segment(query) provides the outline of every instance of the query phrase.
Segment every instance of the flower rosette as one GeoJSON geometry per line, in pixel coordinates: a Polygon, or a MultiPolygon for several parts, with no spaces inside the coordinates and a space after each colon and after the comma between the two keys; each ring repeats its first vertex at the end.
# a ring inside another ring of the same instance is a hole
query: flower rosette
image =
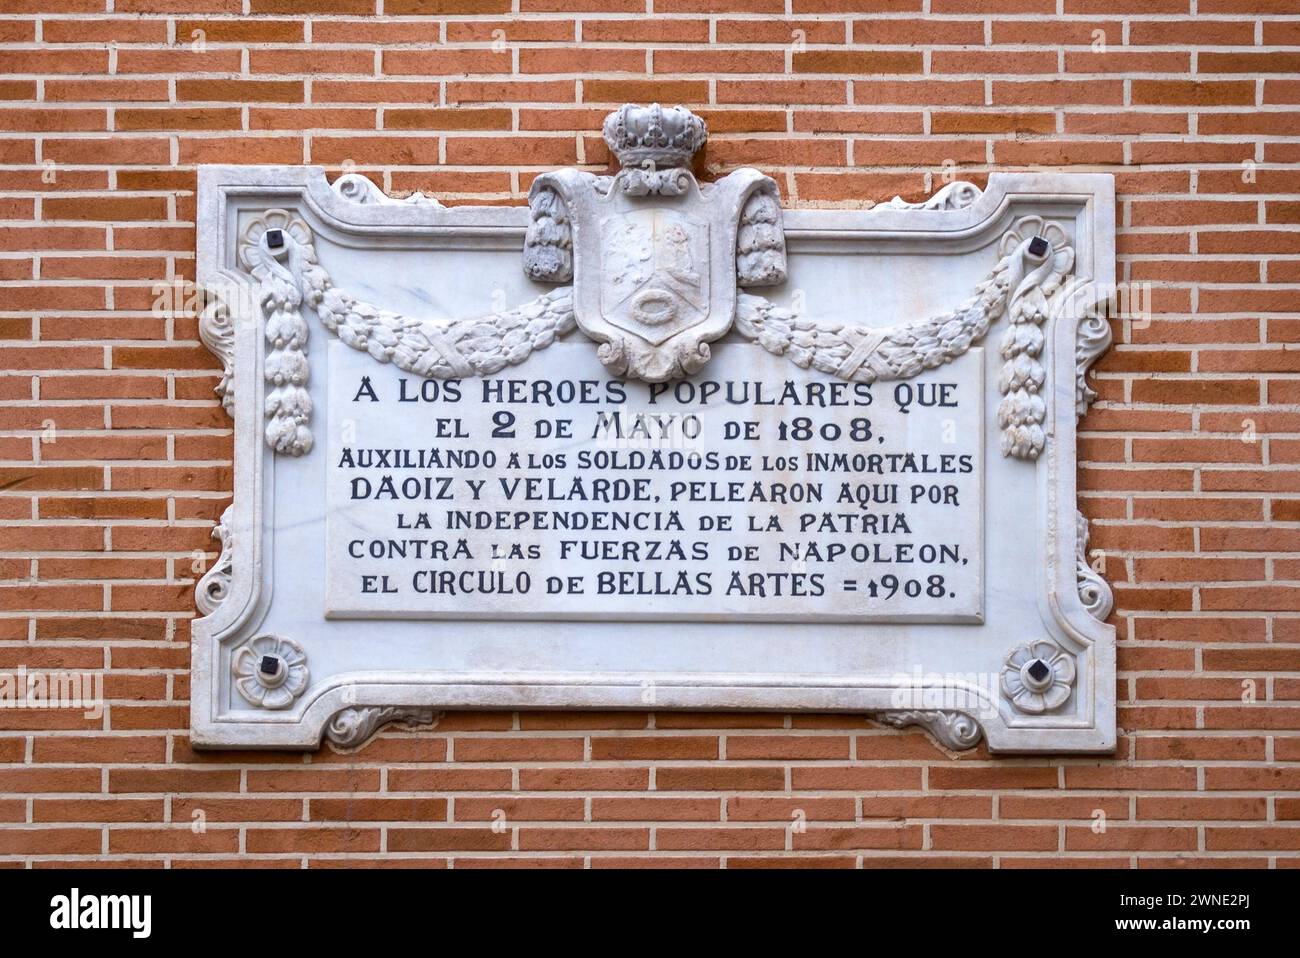
{"type": "Polygon", "coordinates": [[[1001,677],[1001,688],[1016,708],[1023,712],[1037,714],[1053,710],[1065,704],[1070,695],[1076,675],[1076,668],[1073,657],[1050,640],[1041,640],[1016,647],[1007,655],[1001,677]]]}
{"type": "Polygon", "coordinates": [[[274,635],[263,635],[252,639],[242,645],[233,655],[232,666],[236,686],[244,698],[252,704],[271,710],[287,709],[308,686],[309,677],[305,653],[300,645],[292,640],[274,635]]]}

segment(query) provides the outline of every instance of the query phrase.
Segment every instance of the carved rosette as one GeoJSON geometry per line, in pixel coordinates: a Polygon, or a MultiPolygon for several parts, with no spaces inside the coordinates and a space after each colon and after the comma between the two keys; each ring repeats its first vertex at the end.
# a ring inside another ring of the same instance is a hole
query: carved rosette
{"type": "Polygon", "coordinates": [[[435,725],[441,715],[431,707],[409,706],[370,706],[345,708],[332,717],[325,730],[325,738],[338,748],[355,748],[363,744],[385,724],[400,723],[414,727],[435,725]]]}
{"type": "Polygon", "coordinates": [[[248,703],[271,710],[287,709],[307,688],[310,678],[304,650],[296,641],[280,636],[267,634],[250,639],[233,652],[231,666],[236,688],[248,703]]]}
{"type": "Polygon", "coordinates": [[[212,614],[229,593],[233,569],[233,512],[234,508],[233,504],[226,507],[211,534],[221,545],[219,557],[213,566],[202,576],[196,587],[196,605],[201,614],[206,616],[212,614]]]}
{"type": "Polygon", "coordinates": [[[1113,593],[1109,585],[1099,572],[1093,569],[1088,559],[1087,548],[1089,536],[1089,523],[1081,511],[1076,513],[1077,573],[1078,593],[1088,613],[1100,621],[1104,621],[1110,614],[1114,606],[1113,593]]]}
{"type": "Polygon", "coordinates": [[[884,724],[897,728],[920,726],[946,747],[955,751],[963,751],[975,747],[983,736],[983,730],[977,721],[966,713],[948,710],[899,710],[877,713],[873,716],[884,724]]]}
{"type": "Polygon", "coordinates": [[[1073,656],[1051,640],[1043,639],[1016,647],[1007,654],[1001,676],[1001,688],[1014,707],[1023,713],[1038,714],[1058,709],[1069,699],[1076,676],[1076,666],[1073,656]]]}

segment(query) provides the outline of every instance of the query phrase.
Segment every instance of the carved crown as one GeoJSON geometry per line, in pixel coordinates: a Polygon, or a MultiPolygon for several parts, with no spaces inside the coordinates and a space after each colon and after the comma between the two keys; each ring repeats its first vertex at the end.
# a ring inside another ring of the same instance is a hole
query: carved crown
{"type": "Polygon", "coordinates": [[[704,144],[707,138],[707,129],[703,120],[684,107],[676,106],[666,108],[657,103],[646,106],[626,104],[606,117],[603,128],[603,137],[623,168],[650,165],[664,169],[689,166],[694,155],[704,144]]]}

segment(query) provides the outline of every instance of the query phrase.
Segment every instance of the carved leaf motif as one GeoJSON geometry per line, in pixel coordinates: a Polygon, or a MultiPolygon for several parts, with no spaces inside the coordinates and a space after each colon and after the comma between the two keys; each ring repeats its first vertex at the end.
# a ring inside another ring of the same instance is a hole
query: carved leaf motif
{"type": "Polygon", "coordinates": [[[943,745],[955,751],[963,751],[975,747],[984,735],[978,721],[965,713],[945,710],[900,710],[876,713],[874,717],[883,723],[896,728],[919,726],[925,729],[943,745]]]}
{"type": "Polygon", "coordinates": [[[410,706],[370,706],[344,709],[335,714],[326,727],[325,736],[334,745],[341,748],[354,748],[361,745],[385,724],[400,722],[413,726],[427,726],[436,724],[439,716],[432,707],[410,706]]]}
{"type": "Polygon", "coordinates": [[[1005,360],[998,384],[1004,397],[998,409],[1004,454],[1034,460],[1045,446],[1046,403],[1041,395],[1047,374],[1039,359],[1045,344],[1041,326],[1050,313],[1049,300],[1060,288],[1073,263],[1074,253],[1062,228],[1033,216],[1021,219],[999,241],[1000,260],[970,298],[951,312],[916,322],[882,328],[842,325],[820,325],[755,295],[742,293],[738,299],[736,329],[771,353],[784,355],[801,368],[811,367],[855,382],[906,379],[956,359],[983,338],[992,323],[1007,313],[1011,319],[999,350],[1005,360]]]}
{"type": "Polygon", "coordinates": [[[225,508],[211,535],[221,543],[221,551],[216,562],[199,581],[196,587],[195,602],[201,615],[211,615],[229,593],[233,569],[233,512],[234,508],[233,504],[225,508]]]}
{"type": "Polygon", "coordinates": [[[240,259],[259,280],[268,349],[263,368],[268,387],[265,400],[266,440],[275,451],[298,456],[310,451],[313,441],[309,426],[313,406],[306,385],[310,373],[305,348],[309,330],[299,308],[304,301],[316,310],[323,324],[349,347],[366,352],[377,360],[429,378],[457,378],[472,375],[489,375],[523,360],[574,327],[571,287],[563,287],[508,311],[461,320],[429,320],[405,316],[362,301],[336,287],[317,259],[308,227],[282,210],[271,210],[253,222],[245,233],[240,259]],[[269,229],[281,229],[282,251],[273,252],[264,240],[269,229]]]}
{"type": "Polygon", "coordinates": [[[529,202],[531,219],[525,238],[524,257],[524,271],[529,278],[543,282],[570,283],[573,277],[572,232],[567,207],[556,190],[539,187],[530,194],[529,202]]]}
{"type": "Polygon", "coordinates": [[[1089,523],[1081,511],[1076,513],[1077,579],[1079,596],[1089,614],[1100,621],[1104,621],[1110,614],[1114,606],[1113,593],[1108,583],[1089,563],[1087,550],[1089,535],[1089,523]]]}
{"type": "Polygon", "coordinates": [[[779,200],[773,189],[758,189],[750,196],[742,212],[737,237],[737,284],[742,287],[757,287],[778,285],[786,280],[787,273],[785,239],[779,200]]]}
{"type": "Polygon", "coordinates": [[[1000,240],[999,250],[1019,252],[1022,271],[1012,292],[1008,311],[1010,324],[1003,337],[999,352],[1005,362],[999,379],[999,387],[1004,397],[998,408],[999,425],[1003,428],[1001,446],[1003,454],[1023,459],[1036,459],[1045,445],[1046,404],[1040,393],[1046,381],[1046,372],[1040,360],[1044,344],[1042,325],[1049,316],[1048,298],[1056,293],[1074,263],[1074,252],[1063,229],[1039,216],[1027,216],[1018,221],[1000,240]]]}
{"type": "Polygon", "coordinates": [[[1021,251],[1017,250],[1003,256],[969,299],[950,312],[919,321],[880,328],[862,326],[819,324],[754,294],[739,294],[736,329],[771,353],[784,355],[801,368],[811,367],[850,381],[866,382],[905,379],[954,360],[983,338],[992,323],[1005,313],[1010,289],[1017,278],[1021,251]]]}
{"type": "Polygon", "coordinates": [[[882,204],[874,209],[929,210],[949,211],[963,209],[974,204],[982,194],[979,187],[969,182],[959,181],[946,185],[928,199],[918,202],[908,202],[896,195],[888,204],[882,204]]]}

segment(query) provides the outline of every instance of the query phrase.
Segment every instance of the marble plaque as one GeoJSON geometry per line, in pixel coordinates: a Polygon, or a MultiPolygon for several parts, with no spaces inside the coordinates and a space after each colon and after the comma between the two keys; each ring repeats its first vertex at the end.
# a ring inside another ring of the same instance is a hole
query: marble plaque
{"type": "Polygon", "coordinates": [[[1114,646],[1109,589],[1087,554],[1087,527],[1075,503],[1075,422],[1092,397],[1086,371],[1110,342],[1106,313],[1113,282],[1113,180],[1103,174],[991,174],[987,190],[953,182],[924,204],[895,201],[863,210],[782,210],[775,182],[750,169],[702,185],[689,169],[707,131],[689,110],[628,106],[610,115],[603,131],[621,166],[611,177],[564,169],[537,178],[527,207],[443,207],[432,197],[391,198],[356,173],[332,182],[316,168],[206,167],[200,173],[199,279],[206,301],[200,332],[224,365],[218,392],[234,420],[236,496],[215,531],[222,553],[198,584],[193,643],[192,737],[199,747],[357,745],[386,722],[427,723],[452,708],[766,709],[868,712],[891,725],[921,725],[951,749],[987,741],[992,751],[1105,751],[1114,747],[1114,646]]]}
{"type": "Polygon", "coordinates": [[[980,621],[983,597],[982,362],[972,361],[897,383],[850,383],[798,369],[779,358],[728,343],[718,348],[706,374],[662,384],[612,378],[585,343],[556,343],[536,365],[546,378],[529,377],[524,369],[460,383],[418,379],[331,342],[329,419],[342,425],[329,435],[325,554],[327,615],[341,617],[830,621],[980,621]]]}

